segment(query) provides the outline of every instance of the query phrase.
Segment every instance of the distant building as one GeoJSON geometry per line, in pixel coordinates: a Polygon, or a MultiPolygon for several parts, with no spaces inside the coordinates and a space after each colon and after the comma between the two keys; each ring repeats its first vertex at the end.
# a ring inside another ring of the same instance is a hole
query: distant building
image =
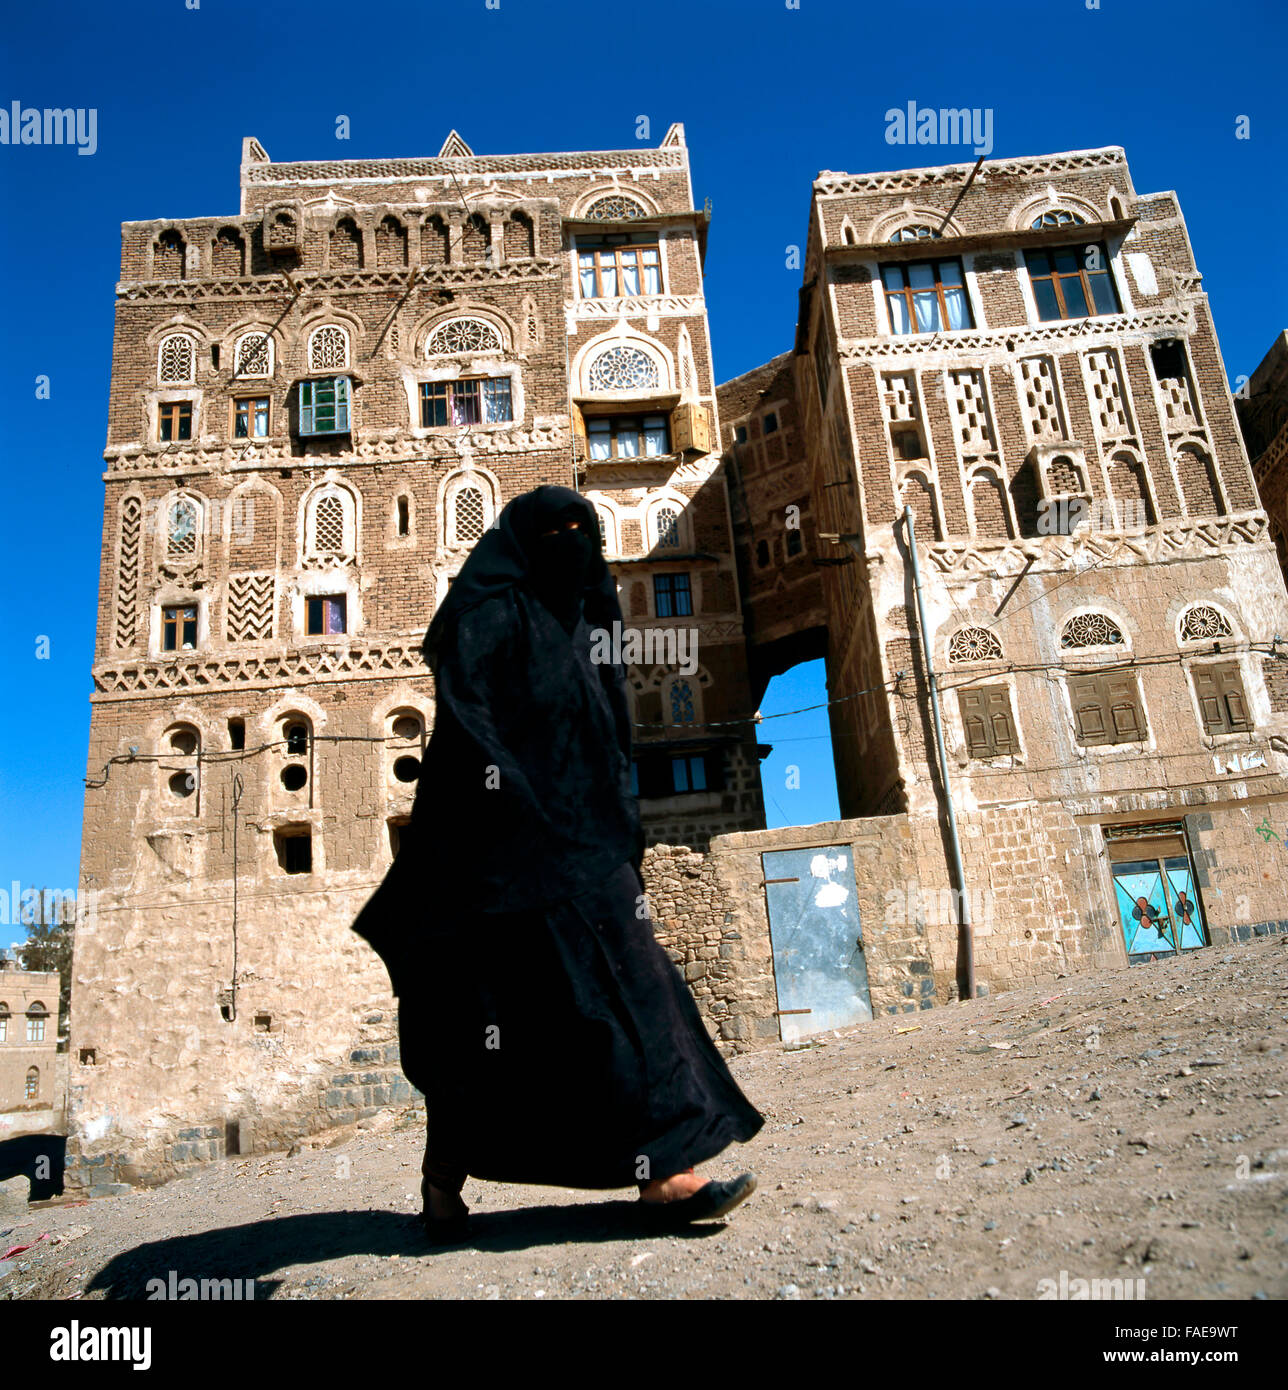
{"type": "Polygon", "coordinates": [[[1281,565],[1288,575],[1288,331],[1282,331],[1235,400],[1261,502],[1266,511],[1281,565]]]}
{"type": "MultiPolygon", "coordinates": [[[[30,972],[21,969],[13,951],[0,951],[0,1116],[10,1116],[12,1112],[62,1111],[64,1097],[58,1080],[59,982],[58,972],[30,972]]],[[[0,1121],[0,1138],[26,1129],[17,1116],[0,1121]]]]}

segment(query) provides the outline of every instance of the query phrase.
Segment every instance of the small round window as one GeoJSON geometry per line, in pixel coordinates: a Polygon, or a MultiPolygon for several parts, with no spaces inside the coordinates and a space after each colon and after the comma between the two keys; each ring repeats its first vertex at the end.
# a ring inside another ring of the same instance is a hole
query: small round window
{"type": "Polygon", "coordinates": [[[394,777],[401,783],[410,783],[416,781],[419,777],[421,765],[418,758],[407,756],[396,760],[393,766],[394,777]]]}
{"type": "Polygon", "coordinates": [[[297,791],[303,788],[307,781],[308,774],[304,766],[300,764],[291,764],[281,770],[280,779],[283,786],[289,791],[297,791]]]}

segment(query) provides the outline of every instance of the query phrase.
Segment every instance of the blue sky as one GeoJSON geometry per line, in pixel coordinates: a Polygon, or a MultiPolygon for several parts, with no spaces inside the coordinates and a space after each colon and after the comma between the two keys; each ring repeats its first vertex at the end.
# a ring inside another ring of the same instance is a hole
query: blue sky
{"type": "MultiPolygon", "coordinates": [[[[7,332],[0,333],[0,486],[5,584],[0,603],[0,885],[76,885],[101,527],[102,467],[120,221],[236,212],[241,137],[254,134],[276,160],[433,155],[452,126],[480,153],[631,147],[643,115],[655,146],[673,120],[685,123],[697,199],[714,207],[706,285],[718,377],[730,378],[791,346],[800,273],[786,268],[786,247],[804,241],[811,181],[821,169],[867,171],[943,162],[940,150],[888,146],[884,111],[906,105],[992,108],[995,158],[1118,143],[1126,149],[1138,191],[1178,190],[1231,376],[1250,373],[1285,323],[1285,7],[1277,0],[1229,6],[1121,0],[919,5],[913,10],[814,0],[691,0],[627,7],[548,0],[475,0],[379,6],[379,31],[364,33],[360,5],[165,2],[10,6],[0,40],[0,105],[96,109],[98,151],[82,157],[72,148],[0,145],[0,260],[7,332]],[[1235,140],[1237,117],[1249,117],[1251,139],[1235,140]],[[50,399],[36,399],[36,377],[50,376],[50,399]],[[349,117],[350,139],[336,140],[339,115],[349,117]]],[[[765,726],[779,746],[770,780],[769,824],[806,823],[836,814],[823,712],[765,726]],[[802,790],[785,792],[781,763],[801,765],[802,790]]],[[[775,682],[762,709],[792,708],[824,699],[819,662],[775,682]]]]}

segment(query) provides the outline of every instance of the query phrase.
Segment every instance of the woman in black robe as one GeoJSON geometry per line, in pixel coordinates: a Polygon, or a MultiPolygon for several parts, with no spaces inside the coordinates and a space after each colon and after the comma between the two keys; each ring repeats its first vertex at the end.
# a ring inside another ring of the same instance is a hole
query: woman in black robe
{"type": "Polygon", "coordinates": [[[644,846],[637,801],[630,789],[631,728],[623,667],[592,660],[592,633],[622,621],[615,582],[603,558],[594,508],[567,488],[542,486],[513,500],[472,550],[429,626],[423,651],[435,678],[436,714],[411,817],[391,871],[353,925],[385,959],[398,997],[402,1069],[426,1097],[428,1131],[422,1183],[427,1231],[443,1240],[463,1235],[467,1209],[458,1195],[466,1178],[600,1189],[639,1186],[641,1212],[665,1225],[722,1215],[755,1189],[753,1174],[725,1182],[699,1179],[692,1167],[758,1132],[764,1120],[741,1092],[705,1029],[692,994],[654,937],[639,872],[644,846]]]}

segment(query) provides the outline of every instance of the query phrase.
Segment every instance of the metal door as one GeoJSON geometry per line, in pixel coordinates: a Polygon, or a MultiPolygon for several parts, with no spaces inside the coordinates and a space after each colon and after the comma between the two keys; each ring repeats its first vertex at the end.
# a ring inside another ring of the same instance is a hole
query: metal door
{"type": "Polygon", "coordinates": [[[872,1018],[851,849],[849,844],[762,853],[762,859],[775,971],[781,1038],[791,1042],[805,1035],[868,1021],[872,1018]]]}
{"type": "Polygon", "coordinates": [[[1129,957],[1199,948],[1207,944],[1201,912],[1196,900],[1191,867],[1187,856],[1181,855],[1114,863],[1112,867],[1116,899],[1129,957]]]}

